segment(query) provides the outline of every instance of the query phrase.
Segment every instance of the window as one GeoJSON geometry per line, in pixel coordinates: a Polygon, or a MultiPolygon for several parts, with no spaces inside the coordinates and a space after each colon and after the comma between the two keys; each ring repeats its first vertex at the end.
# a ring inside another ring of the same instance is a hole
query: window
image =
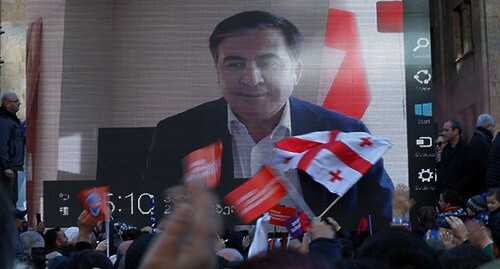
{"type": "Polygon", "coordinates": [[[472,50],[472,38],[471,13],[470,0],[463,0],[458,6],[453,9],[453,30],[455,57],[457,64],[472,50]]]}

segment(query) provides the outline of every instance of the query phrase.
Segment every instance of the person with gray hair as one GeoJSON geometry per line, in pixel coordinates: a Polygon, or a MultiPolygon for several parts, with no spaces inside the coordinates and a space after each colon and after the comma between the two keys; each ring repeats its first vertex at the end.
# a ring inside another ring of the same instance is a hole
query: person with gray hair
{"type": "Polygon", "coordinates": [[[1,96],[0,117],[0,188],[5,190],[9,196],[9,199],[13,202],[12,206],[15,206],[18,200],[18,190],[17,183],[18,171],[23,171],[24,163],[24,156],[25,140],[20,119],[16,115],[20,108],[21,103],[17,95],[12,92],[6,92],[1,96]]]}
{"type": "Polygon", "coordinates": [[[488,114],[480,114],[477,120],[476,127],[481,127],[486,129],[492,133],[493,134],[494,134],[496,126],[495,120],[493,116],[488,114]]]}
{"type": "Polygon", "coordinates": [[[35,231],[26,231],[20,235],[21,239],[24,249],[25,253],[31,256],[31,250],[34,248],[42,248],[45,246],[45,242],[43,236],[39,233],[35,231]]]}
{"type": "Polygon", "coordinates": [[[468,169],[467,170],[468,175],[467,179],[467,183],[465,187],[466,193],[464,198],[467,199],[475,195],[478,195],[486,191],[486,176],[488,164],[488,156],[492,144],[493,136],[496,127],[494,118],[488,114],[482,114],[478,116],[475,131],[469,143],[469,152],[467,164],[468,169]]]}

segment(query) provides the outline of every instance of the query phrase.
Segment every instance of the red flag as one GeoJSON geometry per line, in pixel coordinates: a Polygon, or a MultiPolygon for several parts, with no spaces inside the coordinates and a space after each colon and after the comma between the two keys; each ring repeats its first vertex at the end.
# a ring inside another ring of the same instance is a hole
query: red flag
{"type": "Polygon", "coordinates": [[[345,194],[381,157],[391,146],[390,142],[385,138],[377,138],[365,132],[356,132],[346,133],[338,131],[321,131],[284,139],[278,142],[274,150],[274,165],[279,169],[286,171],[290,169],[299,169],[305,171],[316,181],[324,185],[328,190],[341,196],[345,194]]]}
{"type": "Polygon", "coordinates": [[[83,206],[85,210],[89,212],[92,220],[96,222],[106,220],[104,221],[109,221],[109,212],[107,202],[107,194],[109,191],[109,186],[105,186],[99,187],[94,188],[86,189],[82,191],[78,194],[80,201],[83,206]]]}
{"type": "Polygon", "coordinates": [[[310,230],[311,226],[311,220],[305,211],[300,213],[300,218],[301,228],[303,232],[308,232],[310,230]]]}
{"type": "Polygon", "coordinates": [[[285,226],[285,221],[291,217],[293,215],[297,213],[297,209],[296,208],[281,206],[282,205],[277,205],[273,207],[272,207],[269,212],[271,218],[269,223],[274,225],[281,226],[285,226]]]}
{"type": "Polygon", "coordinates": [[[249,223],[256,218],[266,212],[279,202],[287,193],[285,188],[282,184],[268,167],[264,166],[255,176],[225,196],[224,199],[227,203],[236,207],[238,215],[245,223],[249,223]]]}
{"type": "Polygon", "coordinates": [[[368,232],[372,235],[371,216],[369,213],[368,215],[364,216],[361,218],[357,233],[358,235],[362,233],[363,232],[368,232]]]}
{"type": "Polygon", "coordinates": [[[215,187],[219,184],[221,169],[222,142],[219,140],[214,143],[194,151],[183,158],[183,162],[185,183],[188,187],[195,181],[203,182],[206,187],[211,188],[215,187]]]}

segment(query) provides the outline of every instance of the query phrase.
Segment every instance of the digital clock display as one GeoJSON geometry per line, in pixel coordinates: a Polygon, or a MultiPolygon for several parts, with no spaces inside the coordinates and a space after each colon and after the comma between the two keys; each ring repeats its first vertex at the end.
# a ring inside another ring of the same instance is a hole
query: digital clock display
{"type": "MultiPolygon", "coordinates": [[[[193,197],[191,193],[165,193],[165,187],[158,182],[147,182],[140,180],[129,180],[112,183],[104,183],[96,181],[44,181],[44,220],[47,227],[67,227],[76,226],[78,217],[83,209],[78,198],[78,193],[85,189],[107,185],[111,186],[108,196],[108,202],[112,220],[118,220],[137,227],[151,226],[151,213],[153,209],[152,198],[154,198],[154,208],[157,221],[159,221],[163,216],[171,214],[174,208],[176,203],[189,200],[193,197]]],[[[234,218],[234,207],[219,203],[212,206],[213,211],[219,215],[234,218]]]]}

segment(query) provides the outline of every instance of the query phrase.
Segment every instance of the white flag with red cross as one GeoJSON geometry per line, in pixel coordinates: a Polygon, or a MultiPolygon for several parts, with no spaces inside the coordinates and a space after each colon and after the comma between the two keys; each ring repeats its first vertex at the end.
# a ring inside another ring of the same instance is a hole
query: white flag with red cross
{"type": "Polygon", "coordinates": [[[391,146],[391,144],[388,139],[384,138],[375,137],[365,132],[351,132],[349,133],[336,131],[326,131],[316,132],[284,139],[276,143],[274,151],[273,162],[275,167],[284,171],[292,169],[299,169],[305,171],[316,181],[322,184],[331,192],[342,196],[373,166],[391,146]]]}

